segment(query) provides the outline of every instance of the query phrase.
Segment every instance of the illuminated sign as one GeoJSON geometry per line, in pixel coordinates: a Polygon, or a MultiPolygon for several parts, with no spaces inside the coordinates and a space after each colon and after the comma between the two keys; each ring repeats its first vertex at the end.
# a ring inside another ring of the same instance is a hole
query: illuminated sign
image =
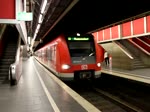
{"type": "Polygon", "coordinates": [[[68,40],[73,40],[78,41],[83,40],[84,41],[89,40],[89,37],[68,37],[68,40]]]}
{"type": "Polygon", "coordinates": [[[28,21],[32,21],[33,19],[33,13],[31,12],[21,12],[17,13],[17,20],[28,21]]]}

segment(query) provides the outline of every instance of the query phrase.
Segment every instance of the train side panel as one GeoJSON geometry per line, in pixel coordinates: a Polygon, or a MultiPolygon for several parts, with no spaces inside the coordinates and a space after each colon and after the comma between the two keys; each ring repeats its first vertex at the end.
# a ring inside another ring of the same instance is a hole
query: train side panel
{"type": "Polygon", "coordinates": [[[58,76],[59,76],[59,69],[58,65],[60,64],[60,58],[58,50],[59,52],[58,48],[59,49],[58,45],[59,47],[59,42],[56,41],[59,39],[55,39],[55,40],[49,43],[45,46],[47,49],[47,64],[45,61],[44,64],[46,64],[47,67],[54,73],[58,76]]]}
{"type": "Polygon", "coordinates": [[[57,42],[58,42],[58,46],[56,47],[58,47],[57,52],[57,62],[59,61],[59,63],[57,63],[57,65],[58,76],[63,80],[73,80],[73,74],[70,72],[72,72],[71,69],[63,69],[63,66],[71,66],[71,60],[69,52],[66,41],[65,40],[64,35],[60,35],[62,36],[59,36],[59,38],[57,42]]]}
{"type": "Polygon", "coordinates": [[[69,72],[67,69],[67,71],[64,69],[62,69],[62,67],[64,64],[69,65],[71,65],[71,61],[70,56],[68,49],[67,44],[63,36],[63,34],[59,40],[58,50],[59,54],[60,64],[58,65],[59,67],[58,71],[61,72],[65,73],[65,72],[69,72]]]}
{"type": "Polygon", "coordinates": [[[104,60],[104,48],[97,43],[95,43],[96,51],[97,54],[96,55],[97,64],[99,61],[101,64],[104,60]]]}
{"type": "Polygon", "coordinates": [[[57,39],[49,43],[42,48],[37,51],[36,52],[37,60],[41,61],[39,62],[41,63],[49,69],[54,73],[57,75],[58,75],[58,68],[57,64],[58,66],[60,62],[58,48],[58,43],[56,41],[57,39]]]}

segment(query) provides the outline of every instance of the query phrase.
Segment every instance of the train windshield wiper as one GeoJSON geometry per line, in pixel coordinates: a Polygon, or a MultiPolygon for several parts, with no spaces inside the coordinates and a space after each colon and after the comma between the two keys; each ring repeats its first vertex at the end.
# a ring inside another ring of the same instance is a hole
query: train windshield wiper
{"type": "Polygon", "coordinates": [[[94,52],[93,52],[88,55],[90,56],[94,55],[94,52]]]}

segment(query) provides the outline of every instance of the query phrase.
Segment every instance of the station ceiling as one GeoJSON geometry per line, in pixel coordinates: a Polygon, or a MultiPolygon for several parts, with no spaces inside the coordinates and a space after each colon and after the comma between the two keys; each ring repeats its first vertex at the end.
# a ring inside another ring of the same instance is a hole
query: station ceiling
{"type": "MultiPolygon", "coordinates": [[[[81,33],[85,33],[92,32],[98,29],[121,22],[125,20],[129,20],[133,19],[137,17],[137,15],[145,16],[145,14],[149,14],[150,8],[149,3],[150,5],[150,1],[146,0],[132,1],[134,0],[126,0],[122,1],[122,0],[118,1],[110,0],[102,0],[104,1],[98,0],[48,0],[47,8],[47,12],[45,14],[40,30],[37,35],[36,41],[39,41],[41,38],[43,42],[38,44],[34,46],[34,50],[36,50],[41,47],[48,43],[50,41],[56,38],[56,36],[63,32],[72,34],[77,32],[81,33]],[[70,9],[62,16],[62,15],[69,7],[70,9]]],[[[38,22],[38,18],[42,2],[41,1],[43,0],[32,0],[34,1],[33,14],[34,14],[33,18],[32,27],[32,31],[31,35],[33,36],[35,30],[38,22]]]]}

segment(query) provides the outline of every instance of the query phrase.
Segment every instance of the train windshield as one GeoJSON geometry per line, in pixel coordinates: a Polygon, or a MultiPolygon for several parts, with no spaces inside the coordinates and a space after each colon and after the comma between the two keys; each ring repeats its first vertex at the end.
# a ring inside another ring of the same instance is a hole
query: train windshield
{"type": "Polygon", "coordinates": [[[77,39],[79,40],[70,40],[68,41],[68,45],[71,57],[84,57],[91,56],[95,56],[95,47],[93,39],[88,39],[84,38],[83,40],[83,37],[81,41],[80,39],[82,38],[77,39]]]}

